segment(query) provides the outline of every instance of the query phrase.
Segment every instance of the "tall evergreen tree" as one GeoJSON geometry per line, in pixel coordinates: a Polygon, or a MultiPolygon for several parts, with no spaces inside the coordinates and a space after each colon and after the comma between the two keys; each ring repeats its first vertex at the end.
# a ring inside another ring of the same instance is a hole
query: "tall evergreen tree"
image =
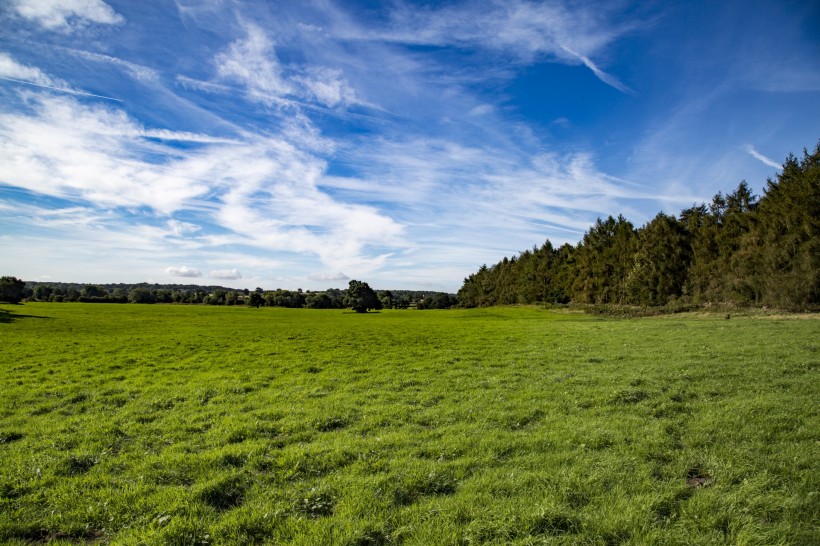
{"type": "Polygon", "coordinates": [[[811,154],[805,150],[801,161],[791,155],[784,164],[782,172],[774,180],[769,179],[759,206],[760,253],[764,271],[763,304],[797,308],[820,304],[820,141],[811,154]]]}
{"type": "Polygon", "coordinates": [[[662,305],[681,296],[691,257],[691,247],[688,234],[682,224],[674,217],[659,213],[652,221],[639,230],[632,268],[627,278],[628,301],[631,303],[651,306],[662,305]]]}
{"type": "Polygon", "coordinates": [[[610,216],[604,221],[599,218],[594,225],[584,236],[577,249],[575,277],[572,287],[573,300],[582,303],[620,303],[626,299],[626,278],[631,268],[635,232],[632,224],[620,215],[617,219],[610,216]]]}

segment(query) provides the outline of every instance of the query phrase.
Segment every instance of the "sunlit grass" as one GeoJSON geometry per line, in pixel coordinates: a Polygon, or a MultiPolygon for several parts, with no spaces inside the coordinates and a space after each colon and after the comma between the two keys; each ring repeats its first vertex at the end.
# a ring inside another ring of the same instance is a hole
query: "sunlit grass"
{"type": "Polygon", "coordinates": [[[525,308],[448,311],[393,311],[363,315],[338,311],[86,304],[29,304],[2,307],[0,369],[0,540],[9,543],[98,541],[122,544],[207,544],[276,543],[313,544],[729,544],[807,544],[820,542],[818,375],[819,320],[746,316],[682,316],[619,320],[525,308]]]}

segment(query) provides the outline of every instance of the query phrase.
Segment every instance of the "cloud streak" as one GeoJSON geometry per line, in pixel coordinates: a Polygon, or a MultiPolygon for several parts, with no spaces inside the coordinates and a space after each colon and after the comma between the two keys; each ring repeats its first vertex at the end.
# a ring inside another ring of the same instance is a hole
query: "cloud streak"
{"type": "Polygon", "coordinates": [[[101,0],[12,0],[12,7],[19,16],[36,22],[48,30],[57,30],[65,32],[69,32],[89,23],[105,24],[112,25],[124,23],[124,18],[113,10],[110,6],[101,0]]]}
{"type": "Polygon", "coordinates": [[[616,78],[600,69],[587,57],[584,55],[580,54],[565,46],[561,46],[564,50],[572,55],[582,62],[585,66],[591,70],[595,76],[603,82],[620,91],[627,94],[634,94],[634,91],[622,83],[616,78]]]}
{"type": "Polygon", "coordinates": [[[624,93],[632,93],[631,89],[592,61],[591,57],[603,50],[619,37],[634,30],[638,22],[616,25],[606,22],[611,12],[604,6],[585,6],[562,2],[537,3],[519,0],[504,2],[457,3],[438,8],[423,8],[400,5],[390,13],[390,26],[374,32],[372,28],[362,29],[350,24],[341,30],[341,36],[361,40],[379,40],[404,44],[432,45],[447,47],[477,47],[509,59],[520,65],[527,65],[540,60],[568,64],[582,64],[603,82],[624,93]]]}
{"type": "Polygon", "coordinates": [[[752,145],[748,145],[746,148],[747,153],[762,163],[766,165],[774,168],[779,170],[782,169],[782,165],[758,152],[752,145]]]}
{"type": "Polygon", "coordinates": [[[0,79],[16,83],[77,95],[104,99],[113,101],[122,102],[122,99],[115,98],[81,91],[71,88],[67,83],[60,80],[56,80],[38,68],[24,65],[19,63],[6,53],[0,51],[0,79]]]}

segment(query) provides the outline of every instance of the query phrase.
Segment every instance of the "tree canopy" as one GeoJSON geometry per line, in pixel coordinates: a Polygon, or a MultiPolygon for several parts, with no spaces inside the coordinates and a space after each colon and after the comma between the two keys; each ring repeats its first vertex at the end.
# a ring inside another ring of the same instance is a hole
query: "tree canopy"
{"type": "Polygon", "coordinates": [[[5,276],[0,279],[0,301],[17,304],[21,301],[26,284],[25,282],[12,276],[5,276]]]}
{"type": "Polygon", "coordinates": [[[624,217],[599,219],[576,246],[566,244],[557,249],[549,242],[489,267],[484,265],[466,279],[458,293],[459,304],[466,307],[521,303],[554,303],[619,304],[661,306],[680,302],[697,305],[720,304],[767,306],[796,310],[820,307],[820,146],[819,142],[812,154],[805,150],[801,159],[790,155],[777,177],[768,180],[762,197],[755,196],[745,180],[732,193],[715,195],[710,204],[696,204],[675,216],[661,213],[637,230],[624,217]]]}
{"type": "Polygon", "coordinates": [[[350,280],[349,285],[345,299],[345,305],[358,313],[364,313],[371,309],[376,310],[381,310],[383,306],[381,301],[374,290],[365,282],[354,280],[350,280]]]}

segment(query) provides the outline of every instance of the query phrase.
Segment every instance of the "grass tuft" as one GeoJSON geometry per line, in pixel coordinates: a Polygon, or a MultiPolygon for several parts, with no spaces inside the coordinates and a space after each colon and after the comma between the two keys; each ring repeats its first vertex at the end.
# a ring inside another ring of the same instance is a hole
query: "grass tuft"
{"type": "Polygon", "coordinates": [[[200,488],[197,494],[198,498],[208,505],[219,510],[228,510],[241,505],[245,498],[245,494],[247,489],[247,478],[241,474],[234,474],[215,479],[205,484],[200,488]]]}

